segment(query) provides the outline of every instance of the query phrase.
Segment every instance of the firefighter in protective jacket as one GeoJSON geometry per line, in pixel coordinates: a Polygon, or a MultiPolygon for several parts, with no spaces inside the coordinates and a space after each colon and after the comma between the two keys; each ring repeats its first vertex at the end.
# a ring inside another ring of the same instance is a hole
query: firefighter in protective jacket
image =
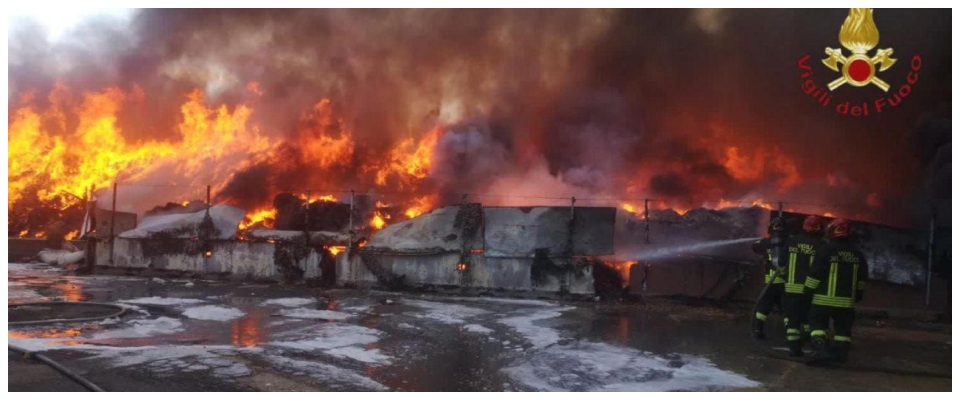
{"type": "Polygon", "coordinates": [[[811,329],[807,319],[810,303],[810,296],[804,294],[804,287],[808,273],[813,265],[816,255],[823,252],[825,244],[822,237],[823,221],[819,216],[809,215],[803,222],[803,232],[792,236],[786,241],[783,254],[779,259],[785,281],[783,303],[785,312],[787,341],[791,356],[798,357],[803,355],[802,348],[802,339],[810,333],[811,329]]]}
{"type": "Polygon", "coordinates": [[[765,282],[769,286],[758,301],[756,312],[753,318],[752,331],[754,338],[759,339],[765,338],[765,322],[774,305],[778,305],[782,310],[782,301],[785,280],[782,273],[775,277],[776,266],[779,250],[777,249],[783,246],[784,225],[781,219],[773,218],[768,227],[768,237],[757,241],[752,245],[752,249],[755,253],[760,254],[764,257],[764,266],[766,267],[765,282]]]}
{"type": "Polygon", "coordinates": [[[813,267],[805,283],[805,293],[813,294],[810,313],[811,339],[815,360],[845,362],[849,350],[854,319],[854,305],[862,299],[865,286],[868,276],[868,265],[864,256],[851,241],[850,223],[842,219],[835,219],[827,227],[828,245],[822,255],[818,253],[813,267]],[[828,347],[827,330],[832,319],[835,332],[833,351],[828,347]]]}

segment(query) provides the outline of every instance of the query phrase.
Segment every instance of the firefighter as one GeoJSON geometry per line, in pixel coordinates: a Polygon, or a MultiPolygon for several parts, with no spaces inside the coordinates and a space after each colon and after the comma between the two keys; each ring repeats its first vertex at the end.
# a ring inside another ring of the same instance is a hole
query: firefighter
{"type": "Polygon", "coordinates": [[[783,241],[784,227],[783,221],[779,218],[773,218],[768,227],[768,237],[757,241],[751,246],[754,252],[763,256],[763,264],[766,268],[765,281],[767,287],[758,301],[752,325],[752,333],[755,339],[765,339],[765,322],[775,304],[782,309],[782,299],[784,291],[784,283],[783,274],[775,275],[778,253],[783,241]]]}
{"type": "Polygon", "coordinates": [[[779,264],[785,280],[783,302],[785,313],[787,340],[790,351],[790,356],[799,357],[803,355],[802,342],[809,334],[811,330],[807,320],[810,302],[810,296],[804,294],[804,289],[807,276],[813,264],[816,254],[823,251],[825,244],[822,238],[823,222],[819,216],[811,215],[804,219],[801,233],[790,237],[785,243],[783,255],[779,259],[779,264]]]}
{"type": "Polygon", "coordinates": [[[813,359],[817,361],[828,361],[845,362],[851,342],[852,327],[854,320],[854,304],[862,299],[868,273],[868,266],[863,253],[858,250],[851,239],[850,223],[842,219],[835,219],[827,227],[828,243],[822,254],[818,253],[813,266],[805,282],[805,293],[812,294],[812,299],[810,312],[811,342],[814,352],[813,359]],[[826,332],[832,319],[834,330],[834,346],[831,353],[826,332]]]}

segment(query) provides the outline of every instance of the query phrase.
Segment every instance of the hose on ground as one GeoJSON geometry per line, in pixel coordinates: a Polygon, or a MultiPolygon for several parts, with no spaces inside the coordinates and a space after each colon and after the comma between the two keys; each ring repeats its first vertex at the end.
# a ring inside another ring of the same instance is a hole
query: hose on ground
{"type": "Polygon", "coordinates": [[[49,366],[58,372],[92,392],[104,392],[104,390],[95,384],[42,354],[39,354],[14,345],[8,345],[8,350],[22,354],[25,358],[37,360],[49,366]]]}
{"type": "Polygon", "coordinates": [[[32,303],[11,304],[7,307],[40,306],[48,306],[52,304],[74,304],[93,305],[109,307],[119,309],[115,313],[104,316],[98,316],[77,318],[59,319],[34,320],[24,321],[12,321],[8,322],[8,326],[17,326],[45,324],[64,323],[71,323],[95,321],[99,321],[120,316],[126,312],[128,308],[118,305],[110,303],[84,302],[58,302],[54,303],[48,302],[36,302],[32,303]]]}

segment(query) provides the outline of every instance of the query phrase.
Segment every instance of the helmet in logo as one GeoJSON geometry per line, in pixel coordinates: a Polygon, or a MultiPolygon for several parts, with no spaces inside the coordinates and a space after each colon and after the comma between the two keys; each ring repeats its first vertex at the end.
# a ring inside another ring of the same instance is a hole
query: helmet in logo
{"type": "Polygon", "coordinates": [[[804,218],[802,230],[809,233],[818,233],[822,231],[823,227],[823,219],[815,215],[811,215],[804,218]]]}
{"type": "Polygon", "coordinates": [[[772,218],[768,226],[768,234],[773,234],[782,232],[785,228],[784,224],[781,218],[772,218]]]}
{"type": "Polygon", "coordinates": [[[828,238],[832,239],[848,237],[850,236],[850,224],[848,220],[842,219],[834,219],[827,227],[827,234],[828,238]]]}

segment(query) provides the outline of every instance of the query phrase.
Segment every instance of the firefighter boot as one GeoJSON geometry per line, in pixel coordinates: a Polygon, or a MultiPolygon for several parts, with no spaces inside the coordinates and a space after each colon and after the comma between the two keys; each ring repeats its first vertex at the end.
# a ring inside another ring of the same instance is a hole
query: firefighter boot
{"type": "Polygon", "coordinates": [[[762,340],[766,338],[764,330],[765,325],[765,321],[754,317],[752,324],[752,335],[755,340],[762,340]]]}
{"type": "Polygon", "coordinates": [[[835,345],[833,358],[835,362],[842,363],[846,363],[848,354],[850,347],[850,342],[846,341],[837,341],[835,345]]]}
{"type": "Polygon", "coordinates": [[[811,338],[811,344],[813,352],[811,357],[811,361],[815,361],[820,362],[825,361],[829,361],[831,358],[828,347],[825,337],[821,336],[815,336],[811,338]]]}
{"type": "Polygon", "coordinates": [[[789,352],[790,350],[789,357],[801,357],[805,354],[802,350],[802,344],[801,340],[790,340],[788,342],[789,352]]]}

